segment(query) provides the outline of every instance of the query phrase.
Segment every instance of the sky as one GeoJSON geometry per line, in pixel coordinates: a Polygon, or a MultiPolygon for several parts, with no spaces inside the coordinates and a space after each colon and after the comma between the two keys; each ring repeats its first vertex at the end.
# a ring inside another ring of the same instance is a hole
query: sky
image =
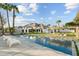
{"type": "MultiPolygon", "coordinates": [[[[59,20],[63,21],[60,23],[63,24],[64,24],[71,21],[75,18],[76,15],[79,10],[79,4],[77,3],[14,3],[16,4],[12,3],[14,5],[16,5],[19,11],[19,13],[16,13],[15,24],[15,26],[23,26],[29,23],[40,23],[47,24],[56,25],[56,21],[59,20]]],[[[2,9],[0,9],[0,11],[5,18],[6,20],[6,11],[2,9]]],[[[12,25],[12,15],[13,15],[11,11],[9,14],[10,18],[9,16],[11,27],[12,25]]],[[[7,24],[6,25],[7,27],[7,24]]]]}

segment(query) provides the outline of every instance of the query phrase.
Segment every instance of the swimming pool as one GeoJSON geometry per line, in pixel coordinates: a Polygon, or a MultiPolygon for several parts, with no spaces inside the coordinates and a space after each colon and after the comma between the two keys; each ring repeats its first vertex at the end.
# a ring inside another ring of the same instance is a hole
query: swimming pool
{"type": "MultiPolygon", "coordinates": [[[[47,37],[43,38],[38,38],[38,37],[35,39],[33,39],[33,43],[34,42],[43,46],[56,50],[67,54],[72,55],[72,46],[71,48],[72,44],[71,41],[60,40],[52,39],[52,40],[51,42],[50,38],[47,37]],[[61,45],[61,43],[62,43],[62,44],[61,45]]],[[[31,38],[31,40],[32,40],[32,39],[31,38]]]]}

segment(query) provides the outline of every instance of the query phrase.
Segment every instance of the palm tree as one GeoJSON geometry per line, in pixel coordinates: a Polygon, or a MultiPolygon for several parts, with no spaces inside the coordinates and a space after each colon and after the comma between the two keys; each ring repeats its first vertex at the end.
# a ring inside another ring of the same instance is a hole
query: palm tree
{"type": "Polygon", "coordinates": [[[76,37],[79,37],[79,31],[78,33],[79,29],[79,11],[78,11],[75,18],[74,18],[72,22],[69,22],[64,25],[69,26],[74,26],[75,28],[76,33],[76,37]]]}
{"type": "Polygon", "coordinates": [[[75,18],[74,17],[73,23],[74,21],[76,25],[79,26],[79,11],[78,11],[75,18]]]}
{"type": "Polygon", "coordinates": [[[15,16],[16,18],[15,12],[18,12],[19,14],[19,11],[17,7],[13,5],[5,3],[4,4],[0,3],[0,8],[3,8],[5,11],[6,9],[7,15],[8,26],[10,34],[12,34],[12,31],[14,31],[15,25],[15,16]],[[12,9],[13,15],[13,30],[11,31],[10,23],[9,18],[9,11],[11,11],[12,9]]]}
{"type": "MultiPolygon", "coordinates": [[[[1,11],[0,14],[0,19],[2,31],[2,35],[4,35],[4,20],[2,19],[4,19],[2,15],[1,16],[1,11]]],[[[1,2],[0,4],[0,8],[3,8],[3,4],[1,2]]]]}
{"type": "Polygon", "coordinates": [[[58,26],[57,29],[59,33],[61,28],[60,26],[61,20],[57,20],[56,22],[58,26]]]}
{"type": "Polygon", "coordinates": [[[10,4],[5,3],[1,5],[3,6],[2,7],[5,11],[6,9],[7,16],[8,26],[10,34],[11,34],[10,26],[9,15],[9,11],[11,11],[11,7],[12,8],[10,4]]]}
{"type": "Polygon", "coordinates": [[[4,35],[4,26],[5,22],[4,18],[1,14],[0,12],[0,17],[1,25],[2,31],[2,35],[4,35]]]}
{"type": "Polygon", "coordinates": [[[61,20],[57,20],[56,22],[58,26],[60,26],[61,20]]]}
{"type": "Polygon", "coordinates": [[[15,28],[15,16],[16,18],[15,12],[19,13],[19,11],[17,7],[13,5],[12,4],[13,16],[13,31],[11,32],[14,32],[15,28]]]}

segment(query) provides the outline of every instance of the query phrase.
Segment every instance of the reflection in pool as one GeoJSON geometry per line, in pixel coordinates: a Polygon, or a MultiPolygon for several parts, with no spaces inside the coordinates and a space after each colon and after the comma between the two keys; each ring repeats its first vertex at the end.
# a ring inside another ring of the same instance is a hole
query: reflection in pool
{"type": "Polygon", "coordinates": [[[32,39],[30,40],[32,40],[36,43],[41,45],[55,50],[60,51],[67,54],[72,55],[72,48],[71,45],[72,47],[71,41],[65,40],[63,40],[51,39],[47,37],[43,38],[39,38],[37,37],[35,38],[34,36],[33,40],[31,36],[28,37],[32,39]]]}

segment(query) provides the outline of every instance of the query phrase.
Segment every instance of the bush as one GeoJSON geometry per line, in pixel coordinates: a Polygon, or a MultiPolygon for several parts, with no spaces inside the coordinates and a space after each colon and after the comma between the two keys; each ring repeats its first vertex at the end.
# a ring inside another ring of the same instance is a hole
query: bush
{"type": "Polygon", "coordinates": [[[76,36],[75,33],[68,33],[65,35],[70,36],[76,36]]]}

